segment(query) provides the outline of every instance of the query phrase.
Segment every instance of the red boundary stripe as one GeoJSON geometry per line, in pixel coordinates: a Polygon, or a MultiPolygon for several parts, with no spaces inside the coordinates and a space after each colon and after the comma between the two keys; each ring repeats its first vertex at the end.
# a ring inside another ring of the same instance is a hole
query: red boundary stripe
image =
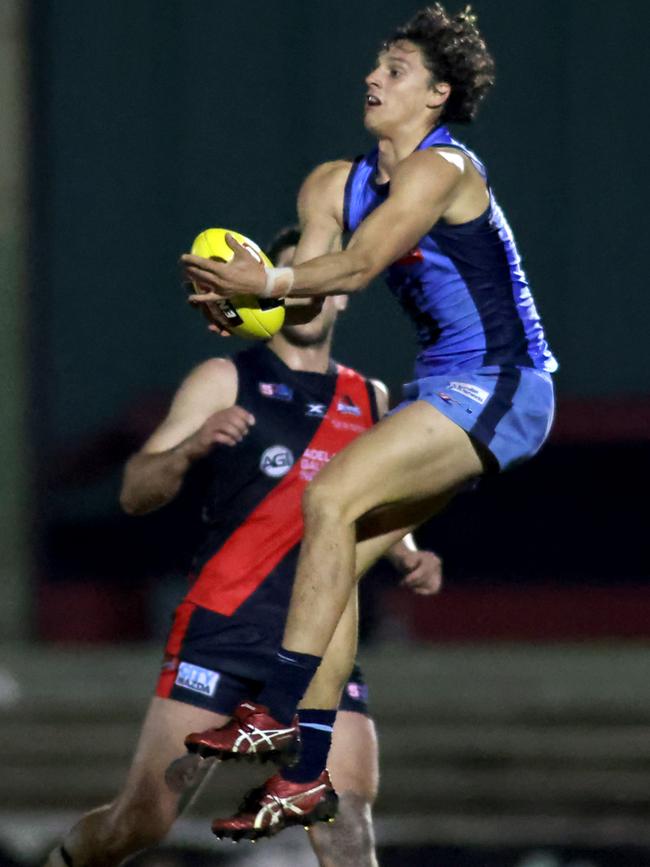
{"type": "MultiPolygon", "coordinates": [[[[205,563],[187,597],[193,603],[229,617],[256,590],[275,567],[300,540],[303,532],[302,497],[307,481],[301,476],[302,455],[289,472],[256,507],[241,526],[232,534],[217,553],[205,563]]],[[[352,419],[367,428],[372,424],[371,409],[364,378],[348,368],[339,367],[335,392],[325,417],[305,450],[322,451],[333,455],[359,435],[347,426],[337,428],[333,422],[339,403],[344,396],[351,396],[362,411],[359,416],[344,415],[343,420],[349,423],[352,419]]]]}

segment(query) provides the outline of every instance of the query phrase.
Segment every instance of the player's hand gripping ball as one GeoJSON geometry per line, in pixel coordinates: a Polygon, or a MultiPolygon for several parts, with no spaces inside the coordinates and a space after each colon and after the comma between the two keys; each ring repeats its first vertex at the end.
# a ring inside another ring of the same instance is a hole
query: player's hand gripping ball
{"type": "MultiPolygon", "coordinates": [[[[282,327],[285,316],[284,300],[280,299],[266,299],[251,295],[241,295],[213,302],[209,306],[217,325],[231,333],[249,339],[268,339],[282,327]]],[[[192,254],[222,262],[228,262],[235,255],[226,242],[226,235],[229,234],[243,246],[253,258],[264,265],[272,267],[272,262],[255,242],[235,231],[219,228],[209,228],[199,234],[193,242],[191,250],[192,254]]],[[[198,293],[202,291],[197,285],[192,284],[198,293]]]]}

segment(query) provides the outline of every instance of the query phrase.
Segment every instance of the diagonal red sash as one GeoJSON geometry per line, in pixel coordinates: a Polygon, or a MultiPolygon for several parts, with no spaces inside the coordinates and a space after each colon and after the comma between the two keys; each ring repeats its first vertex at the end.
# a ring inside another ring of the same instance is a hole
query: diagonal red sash
{"type": "Polygon", "coordinates": [[[186,598],[196,604],[225,615],[230,615],[249,597],[295,545],[299,543],[303,533],[302,496],[310,478],[336,453],[372,425],[372,416],[365,381],[358,373],[340,366],[334,395],[326,414],[309,444],[289,472],[257,506],[217,552],[204,565],[186,598]],[[361,413],[357,416],[339,408],[350,408],[345,397],[351,397],[361,413]]]}

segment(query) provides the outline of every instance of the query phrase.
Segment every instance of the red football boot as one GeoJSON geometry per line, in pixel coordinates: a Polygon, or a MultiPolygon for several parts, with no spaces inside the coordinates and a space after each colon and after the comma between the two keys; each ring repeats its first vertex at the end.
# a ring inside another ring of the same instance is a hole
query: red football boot
{"type": "Polygon", "coordinates": [[[298,783],[285,780],[279,775],[273,776],[260,787],[252,790],[246,795],[236,814],[226,819],[215,819],[212,825],[213,833],[220,839],[229,838],[236,842],[242,839],[256,840],[260,838],[273,836],[285,828],[298,825],[308,826],[318,821],[334,821],[338,806],[338,797],[332,786],[328,771],[324,770],[317,779],[306,783],[298,783]]]}
{"type": "Polygon", "coordinates": [[[222,760],[246,758],[251,761],[265,762],[270,760],[282,765],[289,765],[296,761],[299,751],[300,741],[298,717],[294,716],[292,723],[288,726],[282,724],[270,716],[266,707],[250,701],[244,701],[239,704],[233,713],[233,717],[224,727],[208,729],[202,732],[189,734],[184,741],[189,752],[197,753],[204,758],[214,756],[222,760]]]}

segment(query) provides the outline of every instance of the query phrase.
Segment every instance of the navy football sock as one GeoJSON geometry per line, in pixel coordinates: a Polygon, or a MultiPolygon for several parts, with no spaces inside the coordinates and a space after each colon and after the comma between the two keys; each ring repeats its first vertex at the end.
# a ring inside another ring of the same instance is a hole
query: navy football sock
{"type": "Polygon", "coordinates": [[[325,768],[331,744],[333,727],[336,716],[336,710],[304,710],[300,709],[299,715],[301,742],[300,760],[293,766],[282,769],[280,773],[283,779],[300,783],[315,780],[325,768]]]}
{"type": "Polygon", "coordinates": [[[321,657],[287,650],[281,647],[276,655],[274,664],[269,677],[257,698],[258,702],[268,707],[271,715],[282,724],[289,724],[293,718],[297,707],[317,669],[321,661],[321,657]]]}

